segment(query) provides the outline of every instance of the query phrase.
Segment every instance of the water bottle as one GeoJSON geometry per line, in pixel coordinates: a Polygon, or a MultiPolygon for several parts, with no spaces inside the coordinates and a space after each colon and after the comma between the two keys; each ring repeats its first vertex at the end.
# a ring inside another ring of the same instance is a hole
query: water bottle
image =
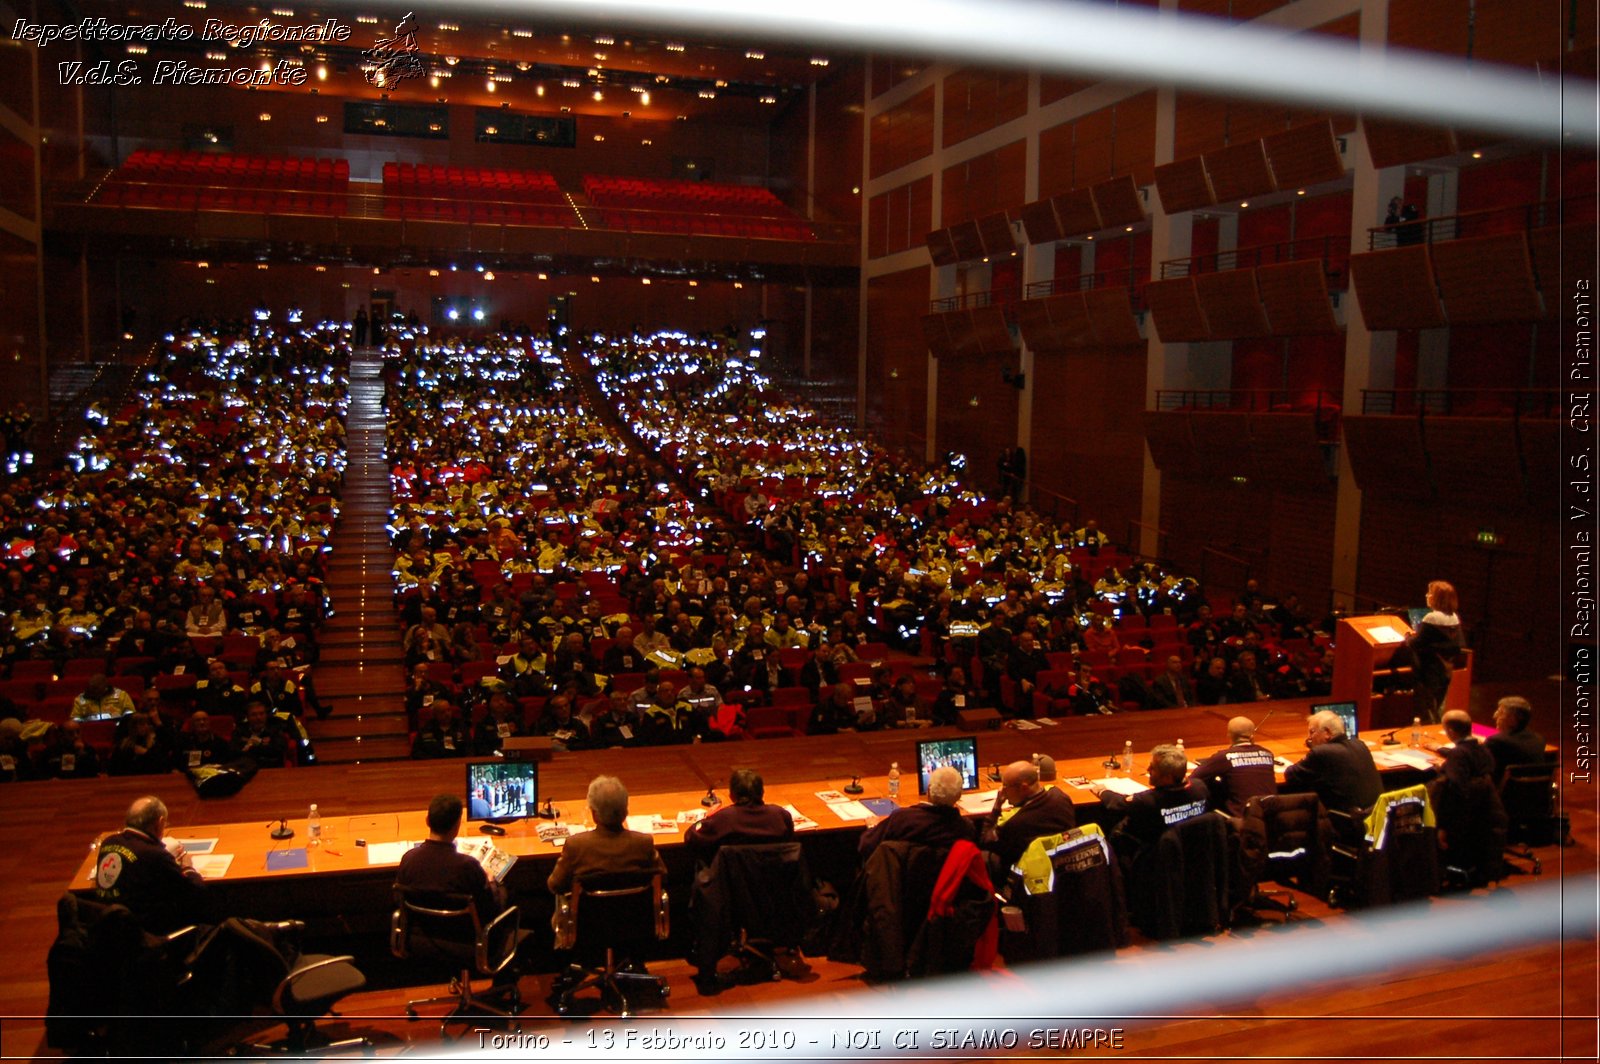
{"type": "Polygon", "coordinates": [[[307,820],[307,832],[308,846],[318,846],[321,840],[321,831],[320,816],[317,803],[311,803],[307,820]]]}
{"type": "Polygon", "coordinates": [[[1179,752],[1186,755],[1185,745],[1183,738],[1179,737],[1176,741],[1176,745],[1179,752]]]}
{"type": "Polygon", "coordinates": [[[1413,748],[1420,748],[1422,744],[1422,730],[1420,721],[1420,717],[1414,717],[1412,724],[1410,736],[1410,746],[1413,748]]]}
{"type": "Polygon", "coordinates": [[[892,762],[888,775],[888,795],[891,801],[898,802],[900,783],[900,771],[898,766],[898,762],[892,762]]]}
{"type": "Polygon", "coordinates": [[[1125,773],[1131,775],[1133,770],[1133,742],[1130,740],[1125,741],[1122,762],[1122,767],[1125,773]]]}

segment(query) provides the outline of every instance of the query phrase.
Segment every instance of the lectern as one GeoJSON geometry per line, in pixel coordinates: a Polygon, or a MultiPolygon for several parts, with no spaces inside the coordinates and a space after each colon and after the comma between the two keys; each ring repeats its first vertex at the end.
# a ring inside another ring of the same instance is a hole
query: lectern
{"type": "MultiPolygon", "coordinates": [[[[1336,631],[1334,671],[1331,697],[1336,700],[1356,702],[1358,727],[1362,731],[1395,729],[1408,726],[1415,715],[1411,665],[1397,665],[1393,659],[1413,630],[1405,620],[1389,614],[1341,618],[1336,631]]],[[[1444,702],[1444,708],[1467,708],[1471,682],[1471,651],[1463,651],[1444,702]]],[[[1401,657],[1409,663],[1409,654],[1401,657]]]]}

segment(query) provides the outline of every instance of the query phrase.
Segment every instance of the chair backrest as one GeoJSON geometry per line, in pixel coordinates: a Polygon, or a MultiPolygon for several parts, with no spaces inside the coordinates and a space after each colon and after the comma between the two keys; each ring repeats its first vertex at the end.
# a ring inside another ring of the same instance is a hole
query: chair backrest
{"type": "Polygon", "coordinates": [[[722,884],[730,928],[744,930],[750,938],[771,941],[780,946],[797,946],[809,925],[813,907],[809,874],[800,844],[794,841],[723,846],[717,852],[710,869],[711,879],[722,884]]]}
{"type": "Polygon", "coordinates": [[[395,889],[396,907],[391,918],[391,951],[395,957],[447,964],[453,969],[477,968],[483,929],[473,898],[469,895],[418,890],[397,885],[395,889]]]}
{"type": "Polygon", "coordinates": [[[1117,948],[1127,943],[1127,919],[1121,873],[1103,834],[1092,828],[1081,828],[1035,840],[1011,873],[1010,901],[1023,910],[1026,932],[1005,932],[1002,949],[1008,964],[1117,948]]]}
{"type": "Polygon", "coordinates": [[[607,874],[587,877],[575,883],[571,895],[576,931],[576,948],[583,953],[601,953],[608,949],[626,950],[646,946],[653,939],[664,940],[669,932],[667,901],[659,872],[607,874]]]}
{"type": "MultiPolygon", "coordinates": [[[[1297,887],[1315,896],[1326,894],[1331,856],[1332,830],[1327,813],[1316,794],[1308,793],[1258,796],[1248,800],[1242,820],[1248,823],[1259,820],[1261,827],[1261,849],[1255,881],[1268,875],[1280,881],[1291,875],[1297,887]]],[[[1246,850],[1253,834],[1241,830],[1241,851],[1246,850]]],[[[1241,852],[1242,865],[1250,867],[1249,853],[1241,852]]]]}
{"type": "Polygon", "coordinates": [[[1509,765],[1500,787],[1500,797],[1512,826],[1528,825],[1553,815],[1555,795],[1555,767],[1549,764],[1537,765],[1509,765]]]}
{"type": "Polygon", "coordinates": [[[1211,933],[1225,924],[1228,909],[1230,865],[1227,821],[1223,816],[1209,813],[1189,819],[1166,829],[1154,845],[1145,847],[1134,864],[1129,892],[1134,923],[1149,937],[1159,939],[1211,933]]]}
{"type": "Polygon", "coordinates": [[[1438,843],[1431,807],[1425,789],[1413,788],[1408,790],[1387,792],[1379,796],[1377,807],[1386,811],[1384,826],[1373,841],[1374,850],[1381,852],[1386,870],[1387,899],[1379,894],[1375,902],[1410,900],[1438,893],[1440,877],[1438,843]]]}

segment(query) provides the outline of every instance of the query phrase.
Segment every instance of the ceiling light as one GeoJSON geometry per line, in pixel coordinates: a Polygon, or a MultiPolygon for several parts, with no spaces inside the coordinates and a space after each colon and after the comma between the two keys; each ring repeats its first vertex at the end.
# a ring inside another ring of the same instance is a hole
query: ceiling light
{"type": "Polygon", "coordinates": [[[1297,189],[1297,196],[1304,196],[1307,194],[1306,189],[1297,189]]]}
{"type": "Polygon", "coordinates": [[[600,90],[595,90],[592,94],[592,98],[597,102],[604,100],[603,92],[600,90]]]}
{"type": "Polygon", "coordinates": [[[548,279],[545,273],[542,272],[537,274],[537,279],[541,281],[545,281],[548,279]]]}
{"type": "Polygon", "coordinates": [[[645,138],[641,140],[641,146],[651,146],[654,142],[649,138],[645,138]]]}
{"type": "Polygon", "coordinates": [[[1471,153],[1471,157],[1475,160],[1482,159],[1483,157],[1483,152],[1479,151],[1474,151],[1471,153]]]}
{"type": "Polygon", "coordinates": [[[728,86],[728,82],[726,80],[718,79],[714,83],[717,88],[725,88],[728,86]]]}
{"type": "Polygon", "coordinates": [[[322,265],[318,265],[314,268],[315,272],[322,273],[326,273],[326,266],[322,265]]]}
{"type": "Polygon", "coordinates": [[[440,78],[438,74],[431,74],[429,80],[430,87],[437,88],[440,84],[440,78]]]}
{"type": "Polygon", "coordinates": [[[591,275],[591,283],[599,283],[600,279],[598,275],[591,275]]]}
{"type": "Polygon", "coordinates": [[[699,98],[706,99],[716,99],[716,93],[711,90],[700,90],[698,93],[699,98]]]}
{"type": "Polygon", "coordinates": [[[320,65],[317,69],[316,76],[319,81],[325,81],[328,75],[326,65],[320,65]]]}
{"type": "Polygon", "coordinates": [[[1247,201],[1241,201],[1239,205],[1241,209],[1248,208],[1250,203],[1247,201]]]}
{"type": "Polygon", "coordinates": [[[533,33],[531,30],[523,29],[515,29],[510,32],[513,37],[528,39],[533,37],[533,33]]]}
{"type": "Polygon", "coordinates": [[[765,53],[757,50],[747,50],[744,56],[748,59],[761,60],[765,58],[765,53]]]}
{"type": "Polygon", "coordinates": [[[647,106],[651,103],[651,99],[649,91],[641,91],[639,95],[641,104],[647,106]]]}
{"type": "Polygon", "coordinates": [[[594,38],[594,43],[598,45],[607,46],[613,46],[615,42],[614,38],[609,36],[600,36],[594,38]]]}
{"type": "Polygon", "coordinates": [[[777,101],[776,97],[772,96],[762,96],[759,101],[763,104],[775,104],[777,101]]]}
{"type": "Polygon", "coordinates": [[[196,262],[197,268],[204,269],[209,268],[209,262],[204,260],[196,262]]]}
{"type": "Polygon", "coordinates": [[[263,112],[258,115],[259,121],[266,122],[272,120],[272,115],[267,112],[263,112]]]}
{"type": "Polygon", "coordinates": [[[650,278],[646,277],[642,279],[642,285],[649,285],[652,283],[650,278]]]}
{"type": "Polygon", "coordinates": [[[697,287],[698,283],[696,280],[689,280],[688,283],[689,287],[697,287]]]}
{"type": "Polygon", "coordinates": [[[1130,225],[1125,227],[1125,232],[1129,232],[1129,233],[1133,232],[1134,227],[1130,225]]]}
{"type": "Polygon", "coordinates": [[[742,282],[736,281],[732,284],[735,289],[742,289],[742,282]]]}
{"type": "Polygon", "coordinates": [[[486,88],[489,93],[493,93],[497,91],[497,87],[495,82],[492,78],[486,81],[486,88]]]}
{"type": "Polygon", "coordinates": [[[581,88],[581,82],[576,79],[564,79],[562,83],[563,87],[570,88],[581,88]]]}
{"type": "Polygon", "coordinates": [[[680,53],[685,51],[685,46],[680,43],[667,43],[665,46],[666,50],[670,52],[678,52],[680,53]]]}
{"type": "Polygon", "coordinates": [[[483,276],[485,281],[492,281],[495,279],[495,275],[493,271],[486,271],[483,276]]]}
{"type": "Polygon", "coordinates": [[[329,121],[329,117],[326,115],[319,115],[315,117],[318,124],[325,124],[329,121]]]}
{"type": "Polygon", "coordinates": [[[605,53],[597,53],[599,52],[593,54],[594,58],[597,62],[606,62],[609,56],[605,53]]]}
{"type": "Polygon", "coordinates": [[[438,269],[429,269],[429,277],[437,277],[441,274],[438,269]]]}
{"type": "Polygon", "coordinates": [[[292,9],[284,8],[272,8],[272,14],[279,17],[288,18],[293,18],[295,13],[292,9]]]}
{"type": "Polygon", "coordinates": [[[224,52],[208,52],[204,54],[208,60],[219,62],[227,61],[228,57],[224,52]]]}
{"type": "Polygon", "coordinates": [[[265,271],[269,269],[269,265],[265,263],[257,263],[257,269],[261,271],[265,271]]]}
{"type": "Polygon", "coordinates": [[[545,86],[541,83],[535,86],[535,95],[542,98],[545,94],[545,86]]]}
{"type": "Polygon", "coordinates": [[[147,54],[148,50],[146,46],[138,44],[131,44],[126,47],[127,54],[140,55],[147,54]]]}
{"type": "Polygon", "coordinates": [[[365,15],[360,15],[355,18],[358,23],[365,24],[375,25],[379,22],[377,16],[365,15]]]}
{"type": "Polygon", "coordinates": [[[443,58],[447,66],[453,67],[459,63],[459,57],[452,55],[448,55],[443,58]]]}
{"type": "Polygon", "coordinates": [[[821,67],[825,67],[829,65],[829,59],[822,57],[814,57],[810,59],[810,65],[821,67]]]}
{"type": "Polygon", "coordinates": [[[605,139],[602,134],[595,134],[592,139],[596,142],[603,142],[605,139]]]}

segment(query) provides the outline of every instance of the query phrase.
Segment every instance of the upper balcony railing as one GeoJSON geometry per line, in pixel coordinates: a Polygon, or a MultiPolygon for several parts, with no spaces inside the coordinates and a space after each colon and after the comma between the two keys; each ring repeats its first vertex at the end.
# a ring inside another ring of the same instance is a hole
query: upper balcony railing
{"type": "Polygon", "coordinates": [[[1502,417],[1552,419],[1561,416],[1563,394],[1556,389],[1489,388],[1458,388],[1454,389],[1364,389],[1362,393],[1362,413],[1367,415],[1487,417],[1502,417]]]}
{"type": "Polygon", "coordinates": [[[1184,258],[1163,260],[1160,275],[1162,280],[1204,273],[1236,270],[1296,261],[1317,260],[1323,263],[1329,279],[1330,288],[1341,290],[1346,287],[1347,267],[1350,250],[1350,236],[1346,234],[1300,239],[1255,245],[1184,258]]]}
{"type": "Polygon", "coordinates": [[[1495,208],[1397,223],[1368,228],[1368,251],[1507,233],[1524,232],[1556,225],[1568,221],[1594,221],[1596,200],[1593,192],[1559,200],[1547,200],[1515,206],[1495,208]]]}

